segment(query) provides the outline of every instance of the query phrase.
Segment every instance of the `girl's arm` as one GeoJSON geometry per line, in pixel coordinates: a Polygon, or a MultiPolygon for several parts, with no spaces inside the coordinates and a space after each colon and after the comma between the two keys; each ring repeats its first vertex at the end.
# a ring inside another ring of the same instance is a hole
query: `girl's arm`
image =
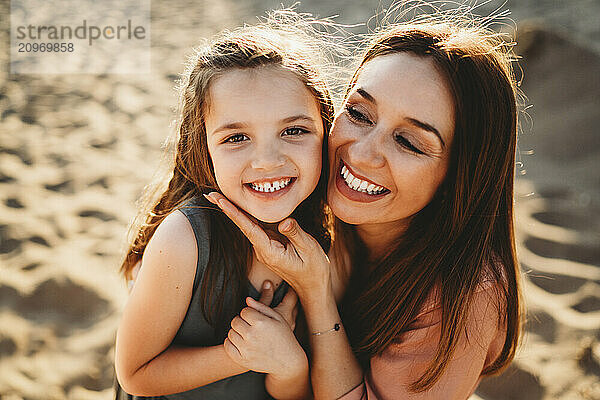
{"type": "Polygon", "coordinates": [[[147,396],[162,395],[185,391],[248,371],[233,361],[225,352],[223,345],[207,347],[180,347],[170,346],[186,314],[192,293],[198,255],[195,236],[189,221],[179,210],[168,215],[159,226],[145,249],[140,271],[126,305],[117,334],[115,364],[118,380],[125,391],[131,394],[147,396]]]}

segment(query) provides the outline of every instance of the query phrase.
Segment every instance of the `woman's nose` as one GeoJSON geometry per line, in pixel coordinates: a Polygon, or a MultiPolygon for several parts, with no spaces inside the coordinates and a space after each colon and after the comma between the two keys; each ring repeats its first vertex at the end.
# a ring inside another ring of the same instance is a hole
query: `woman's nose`
{"type": "Polygon", "coordinates": [[[383,134],[375,130],[374,130],[357,137],[348,145],[348,152],[349,162],[357,167],[362,166],[366,168],[379,168],[385,166],[385,160],[382,153],[382,149],[384,149],[383,134]]]}
{"type": "Polygon", "coordinates": [[[274,170],[283,166],[286,162],[286,158],[278,145],[271,143],[263,144],[257,145],[251,163],[252,168],[259,170],[274,170]]]}

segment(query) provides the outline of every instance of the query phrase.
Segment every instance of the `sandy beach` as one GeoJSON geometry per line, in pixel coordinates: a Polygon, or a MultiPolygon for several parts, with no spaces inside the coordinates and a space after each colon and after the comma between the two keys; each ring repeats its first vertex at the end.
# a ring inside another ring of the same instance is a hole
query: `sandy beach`
{"type": "MultiPolygon", "coordinates": [[[[182,71],[186,53],[204,37],[254,19],[280,2],[254,0],[241,4],[226,0],[208,1],[152,2],[152,57],[150,74],[128,75],[95,74],[31,75],[9,73],[9,1],[0,2],[0,303],[0,400],[110,400],[113,395],[115,333],[128,291],[117,271],[129,221],[135,216],[135,202],[157,168],[176,104],[175,80],[182,71]]],[[[528,315],[523,343],[515,361],[503,375],[484,380],[473,399],[496,400],[600,399],[600,146],[600,1],[584,0],[561,2],[520,1],[507,3],[516,26],[525,110],[522,115],[515,199],[518,253],[523,272],[523,288],[528,315]]],[[[302,2],[298,10],[324,16],[339,14],[338,23],[362,23],[383,5],[375,1],[320,2],[313,0],[302,2]]],[[[497,0],[478,9],[485,14],[503,4],[497,0]]],[[[51,3],[40,12],[51,12],[51,3]]]]}

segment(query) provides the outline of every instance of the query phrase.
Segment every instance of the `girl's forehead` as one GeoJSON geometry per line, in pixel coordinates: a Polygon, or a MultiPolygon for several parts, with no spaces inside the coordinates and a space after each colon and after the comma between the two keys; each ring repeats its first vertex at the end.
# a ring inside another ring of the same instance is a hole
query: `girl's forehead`
{"type": "MultiPolygon", "coordinates": [[[[283,83],[283,88],[291,87],[306,86],[299,76],[292,71],[279,65],[265,65],[249,68],[234,68],[224,71],[211,80],[210,88],[224,86],[238,86],[242,85],[247,86],[254,84],[258,84],[266,81],[281,84],[283,83]]],[[[272,85],[274,89],[279,87],[272,85]]]]}
{"type": "Polygon", "coordinates": [[[315,121],[320,120],[320,109],[318,100],[301,79],[295,73],[280,67],[273,67],[269,66],[249,69],[233,69],[217,77],[211,84],[207,94],[208,98],[206,115],[207,133],[216,126],[236,122],[244,122],[248,124],[261,124],[270,121],[281,121],[294,116],[307,115],[315,121]]]}

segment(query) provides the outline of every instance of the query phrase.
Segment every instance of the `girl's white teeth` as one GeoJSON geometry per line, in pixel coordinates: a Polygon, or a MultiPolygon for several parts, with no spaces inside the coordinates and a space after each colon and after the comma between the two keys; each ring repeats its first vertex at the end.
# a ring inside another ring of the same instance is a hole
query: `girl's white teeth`
{"type": "Polygon", "coordinates": [[[378,186],[374,184],[367,181],[362,180],[353,176],[344,164],[341,170],[341,174],[344,180],[349,187],[356,191],[367,193],[371,195],[375,195],[383,193],[386,189],[384,187],[378,186]]]}
{"type": "Polygon", "coordinates": [[[253,189],[260,192],[274,192],[282,189],[288,185],[291,181],[291,178],[286,178],[279,181],[272,182],[258,183],[259,184],[253,183],[250,184],[253,189]]]}

